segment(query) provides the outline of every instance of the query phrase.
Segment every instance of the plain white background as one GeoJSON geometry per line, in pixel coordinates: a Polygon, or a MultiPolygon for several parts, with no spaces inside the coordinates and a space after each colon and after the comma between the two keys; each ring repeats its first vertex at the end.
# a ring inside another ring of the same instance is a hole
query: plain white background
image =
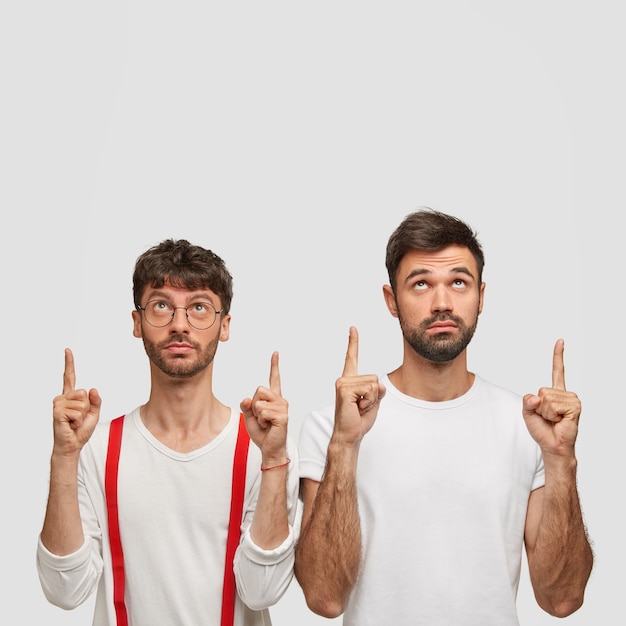
{"type": "MultiPolygon", "coordinates": [[[[341,372],[349,324],[359,327],[361,371],[381,373],[394,369],[400,359],[400,333],[383,303],[384,249],[389,234],[406,214],[423,204],[461,216],[476,228],[486,250],[486,304],[469,355],[470,367],[491,380],[525,394],[550,383],[551,350],[557,337],[565,338],[566,381],[584,402],[578,445],[580,493],[597,560],[583,609],[562,622],[537,609],[524,570],[518,597],[523,626],[614,624],[621,619],[624,548],[623,444],[626,434],[621,400],[624,344],[621,216],[624,206],[624,43],[618,2],[529,1],[525,2],[239,2],[116,0],[101,3],[24,1],[4,4],[0,12],[1,87],[0,172],[3,361],[2,546],[1,622],[66,626],[90,623],[92,603],[68,613],[46,603],[36,576],[34,554],[46,502],[53,396],[60,392],[65,346],[74,349],[79,386],[98,388],[104,399],[103,419],[114,417],[146,401],[149,369],[141,342],[131,334],[131,275],[136,256],[163,238],[182,236],[222,255],[236,279],[231,338],[217,352],[216,393],[232,406],[267,380],[271,352],[279,349],[284,393],[290,401],[292,434],[296,437],[307,410],[332,398],[334,380],[341,372]]],[[[308,612],[296,582],[273,611],[275,626],[323,624],[329,622],[308,612]]]]}

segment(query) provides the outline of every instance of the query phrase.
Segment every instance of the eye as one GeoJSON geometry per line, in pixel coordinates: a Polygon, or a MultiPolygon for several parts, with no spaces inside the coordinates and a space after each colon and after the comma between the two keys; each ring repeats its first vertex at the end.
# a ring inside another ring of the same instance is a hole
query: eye
{"type": "Polygon", "coordinates": [[[191,307],[191,310],[195,313],[200,314],[204,314],[208,312],[210,308],[211,305],[207,303],[201,302],[196,302],[198,303],[194,303],[191,307]]]}
{"type": "Polygon", "coordinates": [[[458,278],[453,281],[453,286],[458,289],[460,289],[465,288],[467,284],[465,280],[463,279],[458,278]]]}
{"type": "Polygon", "coordinates": [[[424,290],[426,290],[428,286],[427,282],[423,280],[419,280],[414,283],[413,287],[414,289],[419,291],[424,290]]]}
{"type": "Polygon", "coordinates": [[[158,313],[169,312],[172,310],[172,306],[166,301],[155,300],[151,302],[151,306],[154,311],[158,313]]]}

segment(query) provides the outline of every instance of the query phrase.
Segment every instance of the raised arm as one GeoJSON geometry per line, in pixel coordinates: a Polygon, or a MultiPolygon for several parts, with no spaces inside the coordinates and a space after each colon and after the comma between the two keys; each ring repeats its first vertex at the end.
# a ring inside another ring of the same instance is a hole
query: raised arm
{"type": "Polygon", "coordinates": [[[277,352],[271,358],[269,387],[258,387],[253,397],[244,399],[240,404],[251,439],[261,450],[261,473],[258,495],[249,528],[238,548],[234,564],[238,590],[241,598],[251,609],[258,610],[274,605],[285,592],[293,578],[295,540],[293,526],[295,519],[298,495],[297,450],[288,437],[288,402],[282,397],[277,352]]]}
{"type": "Polygon", "coordinates": [[[84,538],[79,509],[77,476],[80,451],[91,436],[99,419],[101,399],[96,390],[75,389],[76,377],[72,351],[66,348],[62,394],[53,399],[53,423],[54,441],[51,459],[49,494],[44,522],[40,537],[43,544],[51,553],[61,556],[73,553],[83,545],[84,538]]]}
{"type": "Polygon", "coordinates": [[[552,388],[540,388],[538,395],[528,394],[523,399],[523,415],[530,433],[540,446],[543,454],[545,473],[545,486],[534,491],[530,497],[525,530],[525,541],[531,581],[538,604],[551,615],[564,618],[577,610],[583,603],[584,593],[593,565],[593,557],[582,515],[577,486],[577,463],[575,448],[581,404],[576,394],[566,390],[563,355],[564,347],[563,340],[558,340],[554,348],[552,372],[552,388]]]}
{"type": "Polygon", "coordinates": [[[278,547],[288,536],[290,532],[287,503],[287,478],[290,461],[287,454],[288,414],[288,402],[282,396],[277,351],[271,357],[269,387],[258,387],[253,397],[244,399],[240,405],[246,422],[246,426],[252,440],[260,449],[262,456],[260,489],[256,508],[250,528],[250,535],[255,544],[264,549],[272,549],[278,547]]]}
{"type": "Polygon", "coordinates": [[[303,513],[300,537],[296,549],[295,574],[302,588],[309,608],[316,613],[331,618],[340,615],[344,610],[358,573],[361,555],[361,533],[358,507],[356,475],[359,447],[363,437],[371,428],[376,418],[379,402],[386,392],[375,375],[358,375],[358,334],[356,328],[351,327],[343,374],[336,382],[335,422],[327,453],[325,471],[320,484],[307,478],[302,480],[303,513]]]}

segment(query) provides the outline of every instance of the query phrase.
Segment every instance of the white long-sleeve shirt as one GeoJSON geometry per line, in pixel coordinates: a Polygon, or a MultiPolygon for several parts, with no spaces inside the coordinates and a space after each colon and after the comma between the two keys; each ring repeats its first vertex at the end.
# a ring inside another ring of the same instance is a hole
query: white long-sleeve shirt
{"type": "MultiPolygon", "coordinates": [[[[138,408],[125,417],[118,477],[118,501],[119,523],[125,563],[126,605],[130,626],[203,626],[220,623],[226,542],[230,510],[233,458],[240,416],[234,410],[225,429],[208,445],[188,453],[174,452],[153,437],[141,420],[138,408]]],[[[81,453],[79,468],[79,499],[85,542],[77,552],[63,556],[52,555],[39,540],[37,548],[37,568],[44,593],[50,602],[67,609],[77,607],[96,591],[93,626],[116,626],[113,598],[113,582],[104,483],[109,423],[100,423],[81,453]]],[[[235,604],[235,626],[265,626],[271,623],[267,608],[279,600],[292,580],[295,541],[294,530],[298,492],[298,466],[296,445],[289,439],[288,496],[290,534],[280,547],[265,551],[252,542],[249,531],[259,492],[261,455],[257,445],[249,443],[241,539],[234,565],[238,591],[235,604]]]]}

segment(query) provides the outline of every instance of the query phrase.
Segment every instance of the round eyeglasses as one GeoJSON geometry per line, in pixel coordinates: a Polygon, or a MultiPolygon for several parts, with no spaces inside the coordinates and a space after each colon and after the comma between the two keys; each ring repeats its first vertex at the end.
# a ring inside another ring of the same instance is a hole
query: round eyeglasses
{"type": "Polygon", "coordinates": [[[171,323],[178,308],[184,310],[188,323],[194,328],[198,330],[205,330],[209,328],[214,324],[218,314],[222,313],[223,309],[218,311],[210,302],[195,302],[187,307],[175,307],[169,301],[155,299],[148,301],[144,307],[137,305],[137,309],[143,312],[147,323],[158,328],[164,327],[171,323]]]}

